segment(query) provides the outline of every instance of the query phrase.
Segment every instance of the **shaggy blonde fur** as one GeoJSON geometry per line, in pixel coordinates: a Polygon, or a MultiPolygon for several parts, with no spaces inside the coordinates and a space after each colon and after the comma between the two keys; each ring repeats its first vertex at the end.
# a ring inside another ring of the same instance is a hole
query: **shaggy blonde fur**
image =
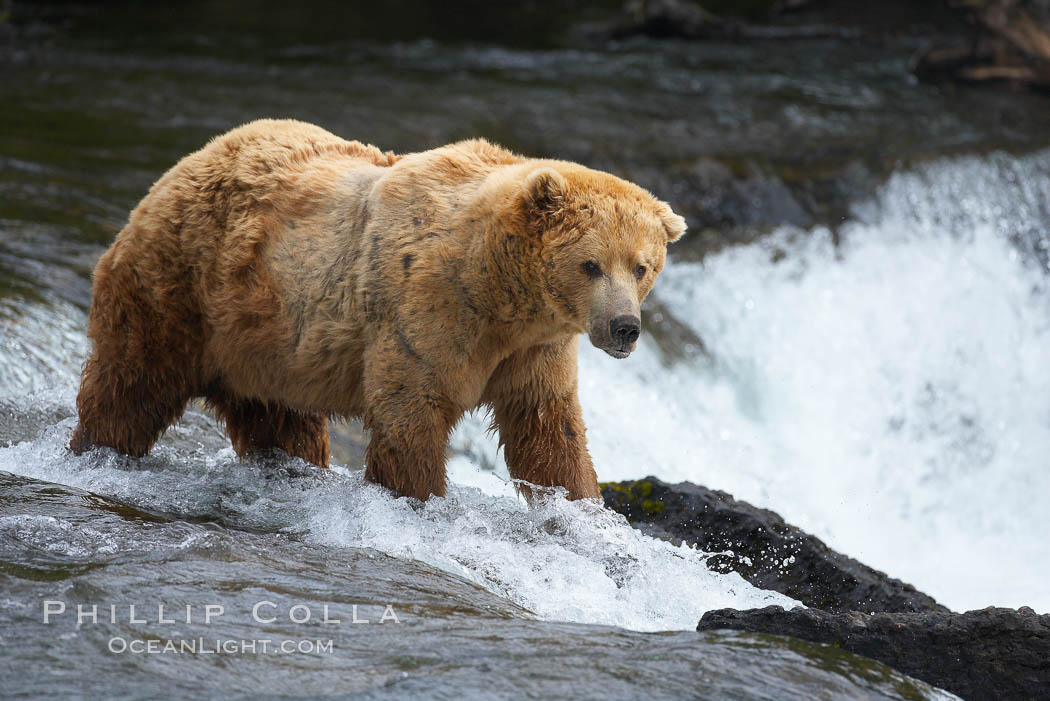
{"type": "Polygon", "coordinates": [[[317,127],[294,121],[260,120],[231,131],[179,162],[153,186],[96,267],[88,334],[93,343],[77,401],[80,421],[70,444],[75,452],[101,444],[135,456],[144,455],[193,397],[203,397],[217,410],[239,455],[276,448],[326,467],[329,456],[326,416],[362,417],[371,433],[365,477],[420,500],[445,493],[445,453],[448,434],[465,411],[490,405],[512,476],[537,485],[566,487],[572,498],[599,496],[576,392],[577,336],[581,333],[620,358],[634,346],[608,337],[611,317],[634,314],[664,264],[666,244],[684,232],[684,222],[666,205],[631,183],[569,162],[523,158],[482,140],[472,140],[402,157],[335,136],[317,127]]]}

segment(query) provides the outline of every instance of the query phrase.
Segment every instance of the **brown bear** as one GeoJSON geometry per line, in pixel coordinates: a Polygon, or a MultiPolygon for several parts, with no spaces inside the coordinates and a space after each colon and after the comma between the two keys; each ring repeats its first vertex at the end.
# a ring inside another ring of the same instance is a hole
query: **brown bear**
{"type": "Polygon", "coordinates": [[[370,432],[365,477],[408,497],[444,496],[446,443],[462,414],[482,405],[491,407],[511,477],[537,485],[566,487],[570,498],[599,497],[577,396],[577,334],[617,359],[632,352],[640,330],[640,305],[664,265],[667,244],[685,232],[685,222],[665,204],[632,183],[570,162],[522,157],[478,138],[401,157],[294,120],[260,120],[230,131],[183,159],[154,184],[95,268],[88,334],[93,343],[77,400],[79,422],[69,446],[78,453],[92,446],[108,446],[131,456],[143,456],[193,397],[202,397],[215,409],[239,455],[276,448],[325,468],[329,459],[327,417],[362,417],[370,432]]]}

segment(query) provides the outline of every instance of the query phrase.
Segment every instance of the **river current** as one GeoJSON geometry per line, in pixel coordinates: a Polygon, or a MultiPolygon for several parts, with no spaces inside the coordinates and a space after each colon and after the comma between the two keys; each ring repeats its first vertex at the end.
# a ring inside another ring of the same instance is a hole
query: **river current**
{"type": "Polygon", "coordinates": [[[667,199],[689,198],[682,181],[663,176],[693,159],[713,158],[789,180],[783,164],[813,157],[815,172],[791,176],[824,183],[831,162],[849,195],[842,217],[798,216],[735,245],[701,251],[688,240],[676,248],[646,310],[648,328],[632,358],[618,362],[583,344],[580,359],[581,399],[599,479],[692,480],[770,509],[839,550],[920,588],[955,610],[1001,605],[1050,609],[1050,312],[1047,265],[1050,248],[1050,139],[1033,125],[1031,97],[991,95],[979,100],[916,86],[903,76],[903,61],[860,46],[784,43],[770,56],[750,46],[629,43],[599,49],[520,49],[430,42],[294,44],[265,51],[245,38],[241,54],[204,36],[173,46],[68,34],[43,21],[3,46],[0,126],[0,662],[17,695],[105,694],[114,698],[207,694],[481,698],[496,694],[733,698],[944,698],[943,694],[842,652],[760,636],[692,632],[704,610],[795,603],[705,567],[706,554],[645,537],[613,513],[550,495],[531,511],[516,497],[483,413],[466,418],[453,436],[449,498],[419,505],[363,482],[359,461],[348,458],[325,474],[295,460],[239,461],[211,417],[194,407],[146,459],[132,460],[104,451],[75,458],[67,452],[90,294],[89,269],[152,180],[211,135],[258,116],[299,117],[395,151],[421,149],[479,133],[529,153],[572,158],[641,181],[667,199]],[[262,639],[334,646],[286,654],[141,654],[113,651],[114,640],[262,639]],[[857,181],[847,161],[854,156],[867,175],[857,181]],[[219,605],[224,613],[205,623],[206,607],[219,605]],[[77,604],[99,615],[77,622],[77,604]]]}

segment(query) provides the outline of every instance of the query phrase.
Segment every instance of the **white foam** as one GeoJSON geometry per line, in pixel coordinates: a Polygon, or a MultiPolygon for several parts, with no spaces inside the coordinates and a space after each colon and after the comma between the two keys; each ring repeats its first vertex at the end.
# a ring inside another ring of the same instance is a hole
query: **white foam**
{"type": "MultiPolygon", "coordinates": [[[[581,399],[600,480],[620,480],[652,474],[670,481],[691,480],[770,508],[849,555],[910,582],[957,610],[1004,604],[1050,611],[1050,296],[1039,252],[1050,246],[1050,153],[1022,158],[959,159],[897,176],[840,231],[844,243],[836,249],[827,230],[781,232],[759,244],[729,249],[700,264],[672,264],[665,272],[654,294],[703,340],[715,361],[681,362],[669,367],[648,341],[627,361],[616,361],[586,346],[580,357],[581,399]]],[[[474,454],[483,454],[477,426],[469,430],[474,454]]]]}
{"type": "MultiPolygon", "coordinates": [[[[189,516],[210,515],[240,526],[284,531],[316,544],[340,547],[370,547],[397,557],[415,559],[466,578],[548,619],[614,625],[641,630],[693,629],[703,612],[713,608],[796,604],[789,598],[754,588],[736,574],[724,575],[707,570],[704,553],[649,538],[628,525],[623,518],[592,503],[571,502],[552,494],[531,509],[515,496],[512,486],[473,468],[474,479],[496,494],[454,482],[446,499],[435,498],[425,503],[395,498],[386,489],[364,482],[360,472],[341,468],[326,474],[297,460],[263,464],[238,461],[229,448],[215,455],[179,437],[138,462],[106,451],[75,457],[63,448],[73,424],[69,418],[36,439],[0,449],[0,470],[83,488],[150,509],[189,516]]],[[[33,524],[38,532],[44,525],[53,547],[72,547],[70,539],[51,523],[33,524]]],[[[10,524],[28,532],[29,524],[10,524]]]]}

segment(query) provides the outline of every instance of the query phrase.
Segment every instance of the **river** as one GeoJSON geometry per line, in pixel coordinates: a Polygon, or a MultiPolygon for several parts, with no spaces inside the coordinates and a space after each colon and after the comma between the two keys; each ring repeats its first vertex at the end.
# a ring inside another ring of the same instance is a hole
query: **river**
{"type": "Polygon", "coordinates": [[[256,117],[296,117],[387,149],[411,152],[479,134],[526,153],[574,159],[638,181],[683,210],[695,230],[677,247],[646,309],[647,330],[630,360],[615,361],[581,344],[581,399],[599,479],[691,480],[774,510],[833,547],[913,584],[955,610],[1001,605],[1050,609],[1050,289],[1050,128],[1046,97],[919,86],[906,75],[913,38],[886,45],[839,40],[725,44],[636,40],[608,45],[481,43],[456,39],[270,38],[280,18],[244,34],[195,28],[162,31],[128,11],[89,9],[65,23],[43,10],[0,45],[0,488],[0,641],[15,695],[103,694],[119,699],[163,695],[323,695],[334,689],[371,697],[485,697],[492,694],[730,698],[944,698],[941,693],[846,653],[759,636],[691,632],[706,609],[794,603],[705,568],[705,554],[644,537],[614,515],[552,496],[531,511],[515,498],[484,414],[466,418],[453,436],[449,499],[411,505],[361,481],[360,462],[351,451],[326,475],[295,461],[238,461],[210,417],[193,408],[146,459],[67,454],[94,262],[153,179],[213,135],[256,117]],[[333,641],[335,652],[268,655],[156,655],[112,652],[113,640],[260,638],[333,641]],[[100,606],[99,622],[76,624],[75,605],[100,606]],[[66,602],[68,611],[43,623],[44,601],[66,602]],[[261,625],[250,613],[261,600],[277,620],[261,625]],[[194,614],[162,625],[156,606],[194,614]],[[199,619],[208,604],[226,611],[209,624],[199,619]],[[146,623],[108,605],[150,611],[146,623]],[[736,190],[715,176],[722,171],[744,178],[736,190]],[[312,615],[301,624],[287,615],[298,604],[312,615]],[[324,605],[342,624],[320,622],[324,605]],[[399,620],[378,622],[389,606],[399,620]]]}

